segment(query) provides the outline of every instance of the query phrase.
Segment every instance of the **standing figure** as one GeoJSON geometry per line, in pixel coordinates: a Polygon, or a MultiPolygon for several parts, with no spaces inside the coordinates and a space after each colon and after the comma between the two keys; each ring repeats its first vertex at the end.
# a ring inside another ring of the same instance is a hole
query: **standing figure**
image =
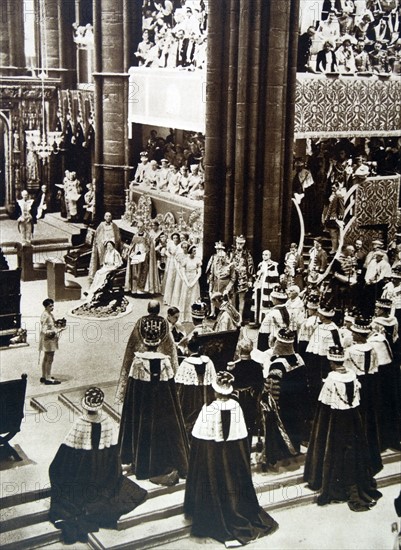
{"type": "Polygon", "coordinates": [[[334,254],[338,250],[340,231],[344,224],[343,218],[344,214],[344,204],[345,188],[339,185],[335,184],[332,187],[332,192],[329,198],[329,201],[325,208],[323,215],[323,223],[325,227],[329,231],[332,245],[330,253],[334,254]]]}
{"type": "Polygon", "coordinates": [[[55,352],[58,348],[58,343],[61,332],[62,329],[58,328],[53,314],[54,306],[54,301],[48,298],[43,301],[44,310],[40,318],[40,328],[39,349],[39,353],[43,351],[43,357],[41,367],[42,371],[42,375],[40,379],[40,383],[47,385],[56,385],[61,383],[51,376],[51,370],[54,359],[55,352]]]}
{"type": "Polygon", "coordinates": [[[297,285],[302,291],[303,286],[303,282],[304,262],[302,254],[298,253],[298,248],[296,243],[290,243],[290,250],[285,254],[284,261],[285,267],[289,270],[289,274],[293,279],[293,284],[297,285]]]}
{"type": "Polygon", "coordinates": [[[229,255],[230,260],[233,262],[236,274],[236,281],[234,286],[235,302],[235,306],[238,310],[243,321],[244,321],[245,298],[248,291],[252,286],[253,282],[254,268],[254,263],[251,254],[245,247],[246,241],[243,235],[235,237],[235,248],[232,249],[229,255]]]}
{"type": "Polygon", "coordinates": [[[255,323],[259,325],[262,321],[265,314],[273,305],[270,296],[273,289],[279,282],[278,263],[271,259],[271,252],[268,250],[264,250],[262,254],[262,262],[259,263],[256,275],[256,279],[254,285],[254,296],[255,318],[255,323]]]}
{"type": "Polygon", "coordinates": [[[305,398],[307,394],[307,383],[304,363],[302,358],[294,350],[295,332],[288,329],[281,329],[278,333],[270,358],[267,358],[267,364],[263,368],[268,371],[262,398],[263,406],[265,413],[265,457],[267,465],[274,465],[278,460],[287,459],[299,453],[304,434],[307,408],[305,402],[305,398]]]}
{"type": "Polygon", "coordinates": [[[360,384],[360,410],[366,437],[368,444],[373,474],[377,474],[383,467],[380,452],[381,452],[380,441],[380,418],[381,414],[380,383],[380,377],[378,369],[378,358],[373,343],[367,341],[368,336],[371,332],[372,328],[368,320],[357,318],[350,328],[353,335],[353,344],[346,349],[344,366],[350,370],[354,371],[360,384]]]}
{"type": "MultiPolygon", "coordinates": [[[[235,282],[235,270],[234,265],[230,260],[225,250],[224,242],[220,241],[215,243],[215,248],[216,252],[210,259],[206,269],[207,279],[209,286],[209,296],[211,297],[214,293],[219,292],[228,296],[229,297],[235,282]]],[[[214,314],[214,310],[210,313],[214,314]]]]}
{"type": "Polygon", "coordinates": [[[371,468],[368,446],[359,409],[360,397],[360,386],[355,373],[344,367],[344,350],[340,347],[330,347],[327,355],[331,369],[325,380],[319,396],[319,403],[308,447],[304,471],[304,479],[312,490],[321,491],[316,503],[323,505],[344,500],[352,511],[368,511],[382,495],[375,489],[376,485],[371,468]]]}
{"type": "Polygon", "coordinates": [[[160,283],[157,268],[156,256],[154,243],[148,232],[145,229],[143,220],[138,220],[137,225],[137,231],[132,238],[128,253],[128,262],[125,281],[125,290],[137,294],[160,294],[160,283]]]}
{"type": "Polygon", "coordinates": [[[23,190],[21,193],[21,199],[17,200],[17,204],[19,209],[19,216],[17,220],[18,224],[18,230],[21,235],[22,245],[29,245],[31,244],[33,229],[33,222],[32,209],[34,201],[30,199],[27,191],[23,190]]]}
{"type": "Polygon", "coordinates": [[[67,213],[67,221],[78,221],[78,202],[81,196],[81,190],[80,183],[76,176],[76,172],[72,172],[66,171],[66,176],[64,179],[64,194],[66,203],[67,213]]]}
{"type": "Polygon", "coordinates": [[[35,196],[34,203],[32,209],[33,221],[35,225],[39,219],[44,219],[45,215],[46,215],[49,199],[47,191],[47,185],[42,185],[40,190],[36,197],[35,196]]]}
{"type": "Polygon", "coordinates": [[[183,322],[191,322],[192,318],[191,307],[200,297],[199,279],[201,275],[201,260],[196,257],[196,245],[191,245],[188,250],[188,253],[179,266],[178,272],[182,282],[181,293],[178,307],[181,312],[183,322]]]}
{"type": "Polygon", "coordinates": [[[174,287],[175,280],[177,273],[175,258],[180,238],[178,233],[173,233],[167,241],[166,246],[166,265],[164,277],[162,284],[163,303],[167,305],[171,305],[171,300],[174,287]]]}
{"type": "Polygon", "coordinates": [[[92,226],[94,220],[95,206],[95,180],[92,182],[90,182],[86,185],[87,191],[84,196],[84,201],[85,203],[83,207],[85,211],[83,220],[84,224],[88,226],[92,226]]]}
{"type": "Polygon", "coordinates": [[[136,352],[143,352],[147,350],[140,332],[140,327],[146,319],[147,323],[164,324],[166,329],[162,328],[162,332],[166,334],[158,346],[157,350],[161,353],[169,356],[174,372],[176,372],[178,365],[177,350],[171,333],[169,329],[167,320],[160,316],[160,303],[155,300],[149,300],[147,309],[148,315],[139,318],[134,327],[129,338],[126,348],[121,369],[116,391],[115,402],[118,406],[122,404],[125,396],[129,372],[136,352]]]}
{"type": "Polygon", "coordinates": [[[146,490],[141,488],[133,481],[123,476],[115,426],[109,416],[102,413],[104,394],[100,388],[90,387],[85,393],[82,399],[83,414],[77,418],[50,465],[49,474],[51,485],[51,500],[49,518],[56,527],[62,530],[64,543],[73,544],[78,541],[86,543],[89,531],[98,531],[99,527],[116,529],[118,517],[131,511],[143,502],[147,494],[146,490]]]}
{"type": "Polygon", "coordinates": [[[213,400],[213,392],[211,384],[216,379],[216,374],[213,362],[208,356],[200,354],[200,341],[196,336],[192,336],[187,345],[190,355],[181,362],[175,375],[178,396],[188,437],[190,439],[192,430],[196,420],[203,406],[210,404],[213,400]]]}
{"type": "Polygon", "coordinates": [[[233,376],[226,372],[219,372],[213,386],[216,393],[216,400],[209,405],[204,405],[192,431],[190,463],[186,486],[184,505],[185,516],[192,519],[191,532],[193,536],[214,538],[222,543],[235,540],[243,544],[272,533],[277,529],[278,525],[260,506],[252,482],[248,444],[248,433],[241,408],[237,401],[230,398],[233,388],[232,384],[233,376]]]}
{"type": "Polygon", "coordinates": [[[32,141],[31,143],[27,145],[26,166],[26,172],[27,182],[30,184],[36,184],[39,180],[39,171],[38,158],[35,151],[35,146],[32,141]]]}
{"type": "Polygon", "coordinates": [[[104,216],[104,221],[100,223],[96,230],[93,242],[88,277],[89,282],[91,283],[97,270],[103,265],[106,248],[105,246],[108,241],[114,242],[116,250],[120,252],[121,244],[121,240],[119,228],[112,220],[112,216],[110,212],[106,212],[104,216]]]}
{"type": "Polygon", "coordinates": [[[260,425],[260,416],[259,412],[260,404],[260,398],[262,393],[264,382],[262,365],[251,358],[251,354],[253,347],[252,341],[245,339],[239,341],[237,348],[240,359],[227,364],[227,369],[234,377],[233,386],[238,396],[238,400],[244,415],[245,422],[247,427],[249,444],[249,451],[251,451],[252,445],[252,438],[259,431],[260,425]]]}
{"type": "Polygon", "coordinates": [[[156,349],[167,336],[168,327],[165,319],[147,316],[139,320],[139,334],[145,347],[145,352],[136,351],[129,371],[120,425],[119,442],[123,464],[130,464],[137,479],[152,479],[155,483],[171,485],[178,482],[179,477],[185,478],[188,470],[188,443],[182,413],[179,405],[174,378],[175,372],[169,357],[156,349]]]}

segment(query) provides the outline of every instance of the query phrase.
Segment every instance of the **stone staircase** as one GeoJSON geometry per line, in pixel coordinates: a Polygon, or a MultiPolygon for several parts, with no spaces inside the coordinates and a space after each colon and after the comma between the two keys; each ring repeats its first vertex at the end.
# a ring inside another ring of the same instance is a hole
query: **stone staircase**
{"type": "MultiPolygon", "coordinates": [[[[45,546],[59,550],[63,545],[61,541],[61,532],[48,521],[48,512],[50,501],[50,488],[46,469],[55,454],[46,459],[46,464],[35,464],[2,472],[3,495],[1,499],[0,540],[2,550],[17,550],[32,549],[45,546]]],[[[148,491],[147,500],[135,510],[119,519],[117,530],[102,529],[89,535],[88,544],[74,545],[74,550],[88,548],[114,550],[126,548],[133,549],[146,549],[187,538],[190,533],[190,522],[183,516],[183,505],[185,486],[184,480],[172,487],[159,487],[147,481],[139,481],[140,485],[148,491]]],[[[303,476],[304,455],[300,455],[290,466],[281,466],[274,472],[261,473],[260,468],[253,467],[253,481],[260,504],[263,508],[274,516],[274,511],[310,504],[316,500],[316,494],[305,486],[303,476]]],[[[52,392],[30,398],[28,404],[30,415],[26,414],[28,426],[24,426],[22,430],[41,430],[41,441],[47,441],[53,437],[53,448],[48,451],[54,453],[70,426],[75,414],[80,414],[79,404],[84,388],[77,388],[60,393],[52,392]],[[38,422],[39,417],[48,419],[48,423],[38,422]],[[50,419],[55,418],[56,409],[58,421],[51,424],[50,419]]],[[[384,468],[377,477],[379,489],[399,482],[401,452],[387,451],[383,455],[384,468]]],[[[119,419],[120,411],[114,408],[115,381],[101,385],[105,393],[105,413],[115,420],[119,419]]]]}

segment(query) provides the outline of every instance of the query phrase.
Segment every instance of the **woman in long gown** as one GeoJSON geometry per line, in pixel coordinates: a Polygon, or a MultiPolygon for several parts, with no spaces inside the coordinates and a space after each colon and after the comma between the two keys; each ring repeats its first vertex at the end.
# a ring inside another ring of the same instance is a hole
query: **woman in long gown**
{"type": "Polygon", "coordinates": [[[178,477],[185,478],[187,473],[189,449],[183,418],[176,391],[173,368],[170,359],[167,355],[156,351],[158,346],[166,336],[167,324],[163,318],[147,316],[140,319],[139,331],[147,351],[135,353],[129,374],[121,418],[119,438],[122,463],[132,465],[132,470],[137,479],[149,479],[159,484],[170,484],[178,482],[178,477]]]}
{"type": "Polygon", "coordinates": [[[88,291],[86,298],[88,303],[89,303],[96,299],[96,295],[102,288],[106,282],[108,275],[119,268],[123,264],[121,256],[115,247],[115,243],[112,241],[106,241],[105,246],[106,250],[102,267],[96,271],[93,281],[88,291]]]}
{"type": "Polygon", "coordinates": [[[325,380],[319,396],[319,401],[309,443],[304,470],[304,479],[313,490],[320,491],[317,503],[323,505],[333,502],[346,502],[352,511],[368,511],[382,495],[377,489],[370,463],[369,449],[360,412],[360,386],[355,373],[344,367],[344,350],[339,347],[331,347],[327,355],[332,370],[325,380]]]}
{"type": "Polygon", "coordinates": [[[188,250],[188,254],[182,260],[179,269],[179,274],[182,280],[182,284],[179,303],[178,307],[181,313],[182,322],[192,322],[192,314],[191,307],[200,297],[200,292],[199,279],[201,275],[201,260],[196,257],[196,246],[192,245],[188,250]]]}
{"type": "Polygon", "coordinates": [[[51,502],[49,515],[50,519],[63,533],[64,542],[72,544],[78,541],[85,542],[89,532],[98,531],[99,527],[116,528],[118,518],[134,509],[145,499],[147,492],[122,474],[121,464],[117,442],[117,433],[111,420],[102,411],[104,395],[100,388],[92,387],[87,390],[82,400],[83,415],[77,419],[59,449],[50,466],[49,473],[51,485],[51,502]]]}
{"type": "Polygon", "coordinates": [[[213,386],[217,398],[209,405],[204,405],[192,431],[190,463],[186,486],[184,505],[185,516],[192,519],[192,535],[202,537],[211,537],[221,542],[236,540],[243,544],[272,533],[277,529],[278,525],[260,506],[252,482],[248,444],[248,434],[242,411],[238,402],[229,397],[233,390],[232,384],[233,376],[227,372],[219,372],[213,386]]]}
{"type": "Polygon", "coordinates": [[[177,307],[181,310],[179,306],[183,282],[181,275],[180,269],[182,264],[186,258],[188,254],[189,245],[188,241],[181,241],[177,247],[176,253],[174,259],[174,265],[176,273],[174,280],[173,290],[171,296],[170,305],[177,307]]]}
{"type": "Polygon", "coordinates": [[[162,284],[163,303],[167,305],[171,305],[171,300],[174,288],[174,284],[177,272],[175,261],[175,258],[179,241],[179,233],[173,233],[170,238],[167,242],[166,251],[167,256],[166,267],[164,278],[162,284]]]}

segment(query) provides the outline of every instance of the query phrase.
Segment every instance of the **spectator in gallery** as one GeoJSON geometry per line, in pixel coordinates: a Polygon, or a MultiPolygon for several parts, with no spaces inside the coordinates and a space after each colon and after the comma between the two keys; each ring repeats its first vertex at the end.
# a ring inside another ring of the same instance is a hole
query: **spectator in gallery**
{"type": "Polygon", "coordinates": [[[156,160],[151,160],[150,163],[150,168],[147,172],[144,181],[144,185],[146,185],[152,189],[157,189],[159,171],[158,170],[158,164],[156,160]]]}
{"type": "Polygon", "coordinates": [[[179,180],[180,182],[180,177],[181,175],[178,166],[172,165],[170,165],[170,172],[168,186],[167,190],[171,193],[174,194],[178,194],[180,189],[179,180]]]}
{"type": "Polygon", "coordinates": [[[374,48],[372,52],[370,52],[370,61],[372,69],[374,73],[387,73],[391,72],[391,68],[389,62],[387,52],[383,47],[382,42],[378,41],[374,43],[374,48]]]}
{"type": "Polygon", "coordinates": [[[169,181],[170,175],[169,162],[167,159],[163,158],[162,160],[161,158],[161,166],[159,170],[158,177],[157,189],[162,191],[166,191],[168,188],[169,181]]]}
{"type": "Polygon", "coordinates": [[[310,26],[305,33],[304,33],[299,37],[298,46],[297,71],[300,72],[305,72],[309,70],[310,66],[310,61],[311,49],[313,41],[313,38],[317,32],[313,26],[310,26]]]}
{"type": "Polygon", "coordinates": [[[140,66],[144,65],[145,62],[147,58],[147,56],[150,50],[154,45],[150,40],[149,34],[149,30],[144,30],[143,34],[142,35],[143,40],[138,44],[137,50],[134,54],[136,57],[138,61],[138,65],[140,66]]]}
{"type": "Polygon", "coordinates": [[[142,151],[140,154],[140,162],[137,167],[134,178],[134,182],[138,184],[139,184],[143,183],[147,176],[147,174],[150,168],[149,160],[147,151],[142,151]]]}
{"type": "Polygon", "coordinates": [[[334,52],[334,47],[331,41],[326,41],[323,46],[323,49],[318,52],[316,62],[316,71],[325,73],[330,72],[335,72],[337,68],[336,60],[336,56],[334,52]]]}
{"type": "Polygon", "coordinates": [[[179,195],[187,195],[189,190],[189,173],[188,169],[184,164],[180,169],[179,190],[179,195]]]}
{"type": "Polygon", "coordinates": [[[365,40],[359,39],[354,47],[354,55],[356,70],[358,72],[369,72],[371,68],[369,55],[365,48],[365,40]]]}
{"type": "Polygon", "coordinates": [[[340,73],[356,73],[356,68],[354,54],[351,43],[351,39],[347,38],[346,37],[336,51],[336,56],[337,66],[340,73]]]}
{"type": "Polygon", "coordinates": [[[365,13],[361,18],[355,25],[353,33],[356,39],[359,40],[361,39],[366,40],[367,38],[367,33],[368,29],[373,17],[370,13],[365,13]]]}
{"type": "Polygon", "coordinates": [[[327,20],[321,22],[317,30],[318,33],[324,41],[329,40],[334,43],[336,43],[340,37],[340,27],[337,16],[335,11],[330,11],[327,20]]]}

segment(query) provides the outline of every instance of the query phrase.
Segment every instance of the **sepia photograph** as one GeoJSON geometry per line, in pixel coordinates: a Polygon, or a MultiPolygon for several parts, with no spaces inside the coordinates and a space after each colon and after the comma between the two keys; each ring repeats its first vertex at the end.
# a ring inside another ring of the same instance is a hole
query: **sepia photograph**
{"type": "Polygon", "coordinates": [[[245,546],[259,550],[401,550],[401,0],[0,0],[0,545],[3,550],[120,550],[215,550],[245,546]]]}

